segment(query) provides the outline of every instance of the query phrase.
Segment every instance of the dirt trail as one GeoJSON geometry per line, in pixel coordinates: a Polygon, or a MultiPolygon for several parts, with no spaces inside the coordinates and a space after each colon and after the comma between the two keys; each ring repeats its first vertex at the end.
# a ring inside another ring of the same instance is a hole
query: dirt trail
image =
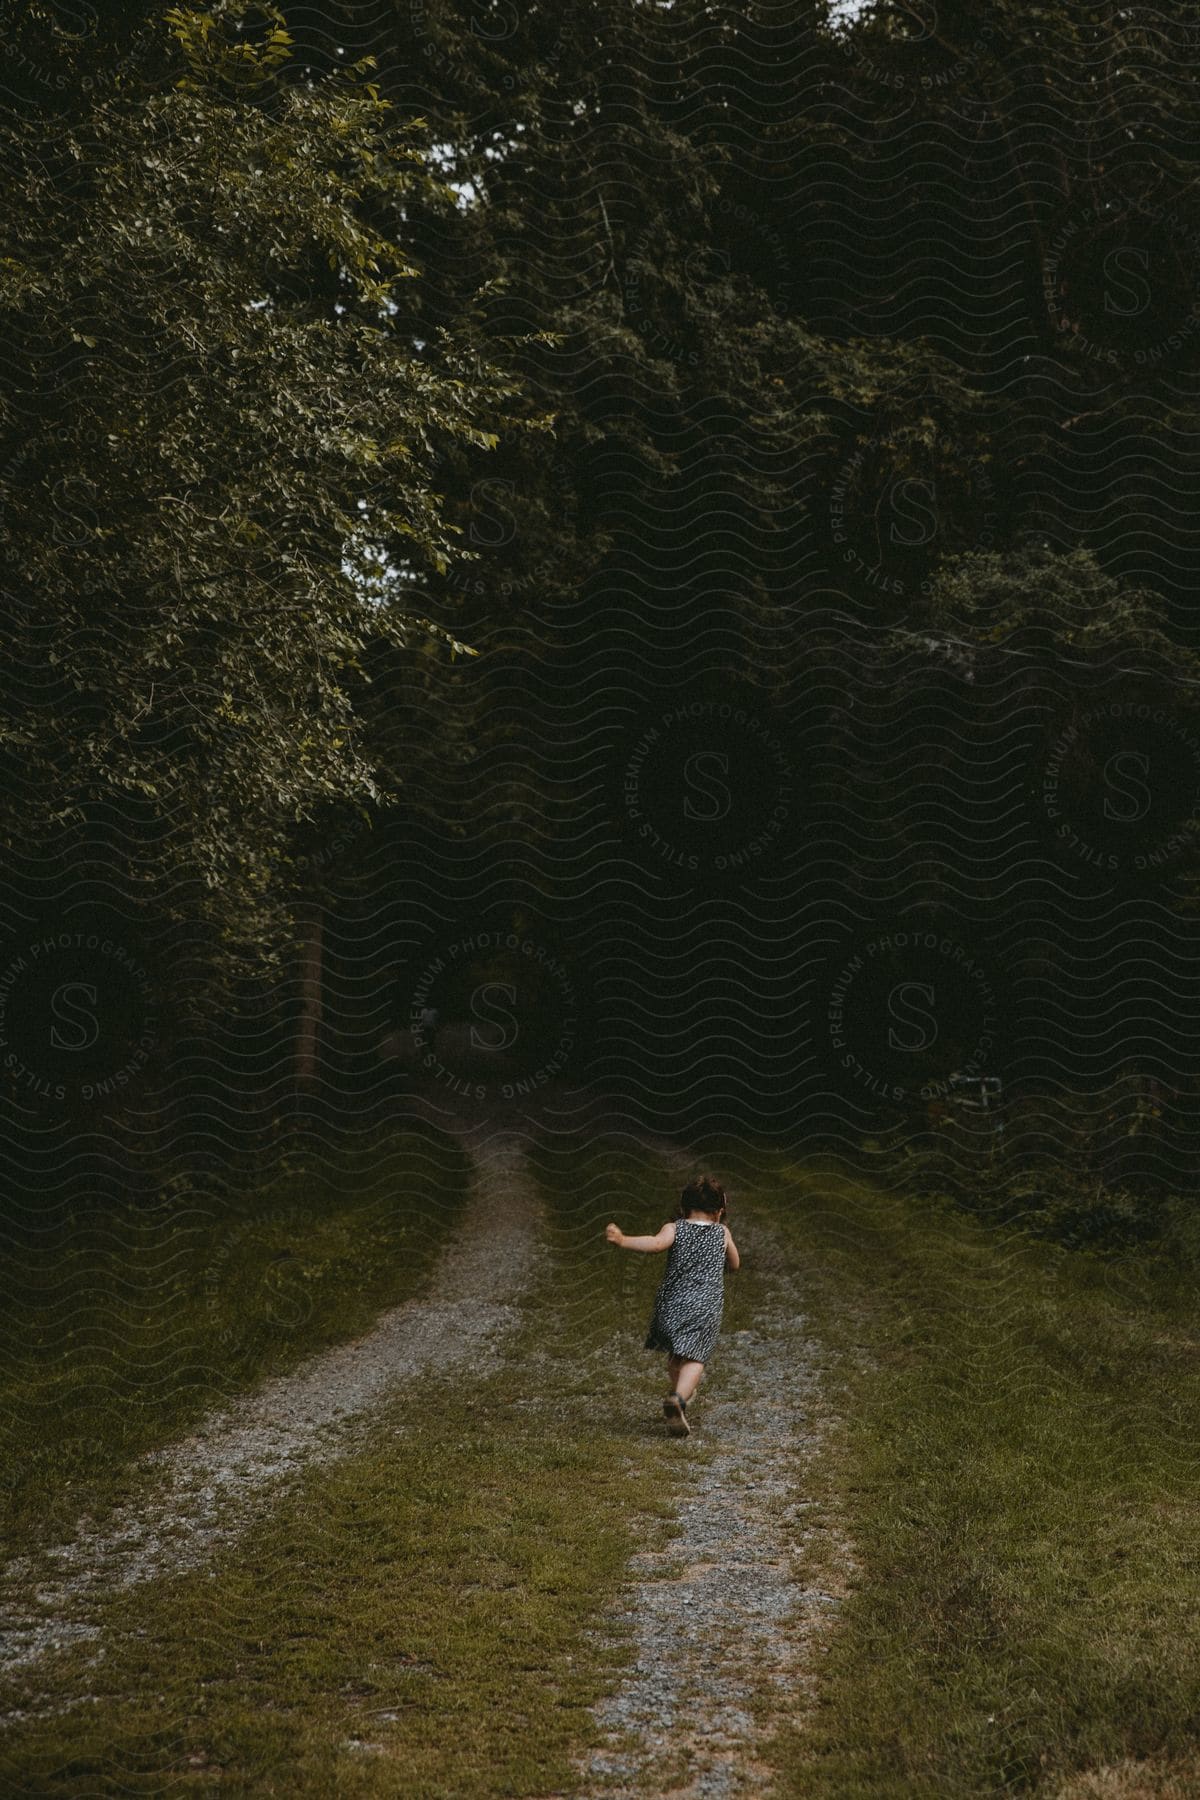
{"type": "MultiPolygon", "coordinates": [[[[734,1230],[745,1268],[727,1279],[726,1320],[735,1308],[754,1325],[725,1331],[692,1408],[694,1434],[678,1446],[690,1465],[676,1514],[679,1533],[664,1551],[635,1556],[629,1585],[610,1618],[619,1633],[633,1632],[637,1658],[621,1690],[594,1709],[606,1743],[579,1767],[573,1800],[715,1797],[768,1791],[772,1777],[761,1753],[764,1727],[750,1703],[765,1699],[773,1728],[804,1713],[812,1697],[813,1640],[833,1622],[841,1596],[801,1585],[792,1561],[809,1530],[804,1465],[817,1452],[823,1419],[818,1380],[819,1347],[808,1337],[795,1293],[783,1276],[778,1240],[767,1220],[740,1207],[734,1230]],[[748,1283],[734,1301],[733,1282],[748,1283]]],[[[677,1148],[654,1141],[675,1185],[692,1170],[677,1148]]],[[[840,1546],[847,1571],[853,1566],[848,1546],[840,1546]]]]}
{"type": "Polygon", "coordinates": [[[343,1455],[353,1445],[356,1425],[400,1384],[471,1361],[494,1349],[520,1322],[516,1301],[537,1275],[543,1253],[538,1244],[540,1219],[517,1137],[482,1127],[460,1131],[475,1166],[466,1212],[449,1240],[425,1295],[390,1310],[362,1337],[310,1358],[204,1421],[195,1434],[143,1460],[161,1469],[161,1488],[135,1511],[127,1507],[96,1529],[85,1518],[75,1538],[32,1561],[22,1557],[0,1574],[0,1596],[35,1580],[37,1611],[18,1605],[0,1609],[0,1668],[20,1669],[71,1639],[95,1637],[100,1629],[86,1617],[91,1598],[196,1566],[242,1531],[259,1510],[307,1467],[343,1455]]]}
{"type": "MultiPolygon", "coordinates": [[[[578,1765],[571,1800],[709,1800],[771,1789],[764,1736],[811,1705],[815,1640],[834,1621],[841,1594],[804,1586],[795,1570],[806,1538],[829,1527],[811,1520],[804,1470],[817,1451],[825,1417],[819,1389],[820,1347],[809,1338],[771,1219],[738,1203],[735,1229],[745,1266],[727,1288],[726,1329],[692,1410],[694,1435],[675,1446],[687,1472],[678,1494],[677,1535],[664,1551],[635,1556],[623,1591],[596,1631],[634,1639],[634,1661],[622,1686],[594,1710],[604,1744],[578,1765]]],[[[316,1356],[209,1418],[193,1436],[146,1459],[161,1477],[150,1500],[94,1527],[86,1518],[74,1540],[37,1559],[12,1563],[1,1578],[0,1668],[20,1669],[63,1643],[100,1636],[94,1609],[109,1592],[200,1565],[238,1534],[308,1468],[352,1451],[381,1403],[421,1375],[495,1356],[521,1321],[520,1304],[548,1260],[541,1210],[524,1165],[523,1129],[445,1115],[438,1122],[458,1132],[475,1165],[468,1205],[423,1297],[386,1312],[362,1338],[316,1356]]],[[[656,1405],[648,1358],[625,1337],[604,1354],[627,1368],[630,1409],[656,1405]]],[[[694,1166],[687,1150],[596,1117],[588,1125],[641,1139],[663,1158],[665,1192],[680,1185],[694,1166]]],[[[834,1536],[836,1565],[849,1574],[854,1557],[834,1536]]]]}

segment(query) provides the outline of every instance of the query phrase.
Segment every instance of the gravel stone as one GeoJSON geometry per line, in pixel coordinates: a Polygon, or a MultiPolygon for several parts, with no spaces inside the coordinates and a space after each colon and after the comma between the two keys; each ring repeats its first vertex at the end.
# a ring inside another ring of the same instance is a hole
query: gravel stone
{"type": "MultiPolygon", "coordinates": [[[[635,1554],[629,1565],[630,1585],[611,1612],[627,1643],[631,1624],[637,1654],[622,1688],[593,1709],[604,1745],[579,1765],[572,1800],[683,1800],[767,1792],[773,1778],[762,1757],[761,1726],[749,1701],[769,1688],[775,1724],[806,1709],[812,1692],[810,1639],[835,1615],[838,1598],[798,1582],[792,1560],[804,1530],[803,1472],[821,1437],[817,1412],[819,1347],[807,1336],[794,1291],[784,1283],[779,1242],[768,1219],[739,1204],[734,1236],[756,1286],[756,1327],[724,1332],[688,1415],[694,1433],[678,1445],[689,1466],[686,1494],[677,1505],[677,1534],[663,1551],[635,1554]]],[[[679,1148],[648,1140],[677,1165],[679,1148]]],[[[653,1405],[653,1383],[645,1382],[645,1406],[653,1405]]]]}
{"type": "Polygon", "coordinates": [[[161,1471],[161,1489],[137,1513],[123,1508],[101,1529],[82,1522],[75,1538],[32,1559],[18,1558],[0,1576],[0,1666],[12,1670],[29,1666],[65,1642],[97,1636],[99,1628],[85,1617],[90,1599],[200,1565],[238,1533],[308,1467],[346,1455],[363,1436],[364,1421],[399,1388],[431,1371],[493,1359],[521,1319],[516,1301],[539,1272],[545,1253],[537,1241],[540,1217],[518,1138],[483,1125],[459,1131],[474,1161],[474,1173],[465,1213],[439,1260],[426,1295],[385,1312],[365,1336],[314,1356],[207,1418],[193,1435],[142,1460],[161,1471]],[[12,1599],[12,1588],[34,1579],[41,1616],[24,1616],[12,1599]]]}

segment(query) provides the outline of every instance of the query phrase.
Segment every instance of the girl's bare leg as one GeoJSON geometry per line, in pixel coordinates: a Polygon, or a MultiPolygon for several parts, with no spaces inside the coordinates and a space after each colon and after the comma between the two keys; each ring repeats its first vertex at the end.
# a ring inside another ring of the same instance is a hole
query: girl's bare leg
{"type": "Polygon", "coordinates": [[[690,1401],[696,1391],[704,1372],[704,1363],[692,1360],[680,1360],[678,1364],[675,1390],[685,1402],[690,1401]]]}
{"type": "Polygon", "coordinates": [[[668,1392],[672,1394],[676,1391],[679,1373],[683,1360],[674,1355],[670,1355],[667,1360],[668,1380],[668,1392]]]}

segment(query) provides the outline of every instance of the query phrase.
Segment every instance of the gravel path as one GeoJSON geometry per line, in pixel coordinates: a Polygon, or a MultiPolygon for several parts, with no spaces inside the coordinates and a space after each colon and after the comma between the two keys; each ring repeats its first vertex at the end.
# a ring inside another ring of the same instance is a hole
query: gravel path
{"type": "MultiPolygon", "coordinates": [[[[807,1537],[830,1528],[811,1523],[804,1470],[818,1448],[825,1418],[819,1383],[820,1347],[809,1338],[772,1221],[739,1200],[735,1225],[744,1270],[729,1278],[725,1331],[691,1411],[694,1435],[672,1447],[684,1464],[673,1537],[664,1550],[634,1556],[626,1588],[597,1631],[634,1643],[634,1662],[622,1687],[595,1708],[603,1745],[578,1765],[571,1800],[689,1800],[767,1792],[773,1783],[763,1747],[766,1732],[804,1715],[811,1703],[816,1642],[836,1617],[840,1594],[804,1586],[797,1571],[807,1537]]],[[[534,1186],[525,1173],[521,1131],[446,1113],[438,1122],[459,1133],[475,1164],[471,1195],[424,1296],[391,1310],[363,1337],[316,1356],[207,1419],[197,1434],[146,1459],[160,1478],[150,1499],[95,1527],[85,1519],[75,1539],[32,1562],[21,1558],[0,1576],[0,1596],[37,1585],[35,1604],[15,1600],[0,1613],[0,1668],[20,1669],[67,1641],[101,1635],[92,1609],[110,1592],[199,1565],[236,1536],[306,1469],[353,1450],[380,1404],[433,1368],[440,1372],[499,1351],[519,1322],[518,1302],[540,1276],[547,1254],[534,1186]]],[[[628,1364],[630,1411],[655,1405],[647,1358],[631,1340],[610,1351],[628,1364]]],[[[694,1165],[681,1146],[642,1138],[664,1159],[667,1188],[681,1184],[694,1165]]],[[[853,1570],[853,1553],[835,1539],[838,1567],[853,1570]]]]}
{"type": "Polygon", "coordinates": [[[461,1133],[476,1165],[467,1209],[438,1264],[426,1295],[385,1312],[367,1335],[317,1355],[208,1418],[194,1435],[144,1460],[161,1468],[162,1484],[149,1503],[120,1511],[99,1529],[84,1522],[75,1540],[44,1553],[35,1564],[22,1557],[0,1575],[0,1594],[36,1579],[39,1612],[31,1616],[6,1606],[0,1612],[0,1668],[21,1669],[68,1640],[98,1636],[100,1628],[86,1618],[90,1599],[198,1565],[235,1536],[303,1469],[347,1453],[365,1416],[401,1384],[475,1360],[517,1326],[520,1314],[513,1303],[538,1273],[540,1219],[517,1139],[482,1126],[461,1133]]]}
{"type": "MultiPolygon", "coordinates": [[[[633,1633],[637,1657],[623,1687],[594,1710],[605,1744],[579,1767],[574,1800],[710,1797],[767,1792],[772,1778],[761,1754],[762,1725],[754,1714],[753,1698],[766,1698],[774,1725],[802,1716],[811,1700],[813,1640],[831,1624],[841,1597],[799,1584],[793,1564],[808,1531],[803,1469],[819,1443],[822,1415],[816,1370],[820,1348],[807,1337],[794,1290],[782,1276],[778,1242],[768,1221],[739,1205],[734,1231],[744,1270],[727,1278],[727,1322],[734,1282],[747,1282],[736,1308],[754,1327],[725,1331],[691,1409],[694,1434],[678,1446],[688,1463],[672,1541],[665,1550],[633,1558],[630,1584],[609,1621],[618,1634],[633,1633]]],[[[687,1178],[677,1148],[670,1154],[671,1180],[687,1178]]]]}

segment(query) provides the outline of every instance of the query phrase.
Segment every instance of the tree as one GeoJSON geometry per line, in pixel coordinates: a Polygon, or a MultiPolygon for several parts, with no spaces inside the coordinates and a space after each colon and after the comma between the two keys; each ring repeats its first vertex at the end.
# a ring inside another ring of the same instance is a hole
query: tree
{"type": "Polygon", "coordinates": [[[406,244],[406,213],[417,198],[444,194],[420,120],[399,120],[368,76],[369,58],[313,81],[290,66],[292,40],[277,9],[224,0],[207,8],[179,6],[144,27],[121,62],[81,50],[71,64],[75,86],[40,113],[7,116],[0,128],[13,191],[0,258],[0,310],[8,352],[3,396],[6,689],[0,723],[5,777],[0,829],[8,849],[74,839],[119,871],[139,904],[173,923],[179,943],[206,950],[191,975],[190,999],[282,954],[297,824],[320,813],[384,804],[403,777],[370,734],[363,698],[375,645],[409,655],[436,641],[447,658],[466,649],[410,600],[419,583],[470,552],[435,479],[455,445],[494,446],[512,391],[465,323],[418,336],[408,295],[418,274],[406,244]]]}

